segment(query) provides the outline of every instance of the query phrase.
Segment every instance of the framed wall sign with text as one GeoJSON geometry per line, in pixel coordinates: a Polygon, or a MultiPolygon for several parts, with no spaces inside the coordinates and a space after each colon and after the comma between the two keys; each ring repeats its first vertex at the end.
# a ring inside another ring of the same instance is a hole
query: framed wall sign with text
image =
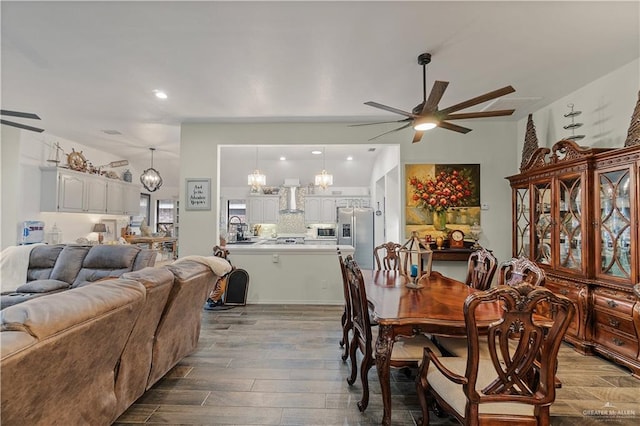
{"type": "Polygon", "coordinates": [[[186,179],[186,195],[185,193],[186,210],[211,210],[211,191],[210,189],[211,179],[206,179],[186,179]]]}

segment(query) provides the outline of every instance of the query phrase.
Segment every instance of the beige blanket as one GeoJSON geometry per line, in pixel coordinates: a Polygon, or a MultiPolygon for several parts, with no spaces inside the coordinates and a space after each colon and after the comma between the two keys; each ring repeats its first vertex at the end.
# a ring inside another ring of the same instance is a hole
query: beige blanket
{"type": "Polygon", "coordinates": [[[29,244],[31,245],[10,246],[4,249],[0,254],[0,288],[2,292],[10,292],[15,291],[17,287],[25,283],[27,279],[27,273],[31,249],[39,244],[29,244]]]}
{"type": "Polygon", "coordinates": [[[232,270],[231,264],[226,260],[222,258],[215,256],[209,256],[189,255],[178,259],[173,263],[177,263],[182,261],[189,260],[201,263],[209,266],[213,273],[220,277],[224,276],[232,270]]]}

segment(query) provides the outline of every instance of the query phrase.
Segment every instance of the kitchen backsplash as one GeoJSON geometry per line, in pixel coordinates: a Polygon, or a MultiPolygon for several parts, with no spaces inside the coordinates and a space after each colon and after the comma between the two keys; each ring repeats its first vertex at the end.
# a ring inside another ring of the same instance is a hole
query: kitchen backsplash
{"type": "Polygon", "coordinates": [[[306,233],[305,218],[304,214],[296,213],[282,213],[279,215],[279,219],[277,227],[277,232],[281,234],[306,233]]]}

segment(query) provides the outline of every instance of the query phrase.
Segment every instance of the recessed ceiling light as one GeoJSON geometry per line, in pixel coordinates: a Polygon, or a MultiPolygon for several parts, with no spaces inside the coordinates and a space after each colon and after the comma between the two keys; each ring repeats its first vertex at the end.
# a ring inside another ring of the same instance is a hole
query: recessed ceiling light
{"type": "Polygon", "coordinates": [[[316,150],[315,150],[311,152],[314,155],[318,155],[322,154],[322,151],[316,150]]]}
{"type": "Polygon", "coordinates": [[[113,129],[106,129],[101,131],[104,133],[110,135],[121,135],[122,133],[117,130],[113,129]]]}
{"type": "Polygon", "coordinates": [[[279,161],[285,161],[286,159],[286,157],[285,156],[281,156],[279,159],[281,160],[279,161]]]}
{"type": "Polygon", "coordinates": [[[352,156],[348,156],[347,159],[348,161],[352,161],[353,159],[353,157],[352,156]]]}
{"type": "Polygon", "coordinates": [[[160,99],[167,99],[168,97],[166,93],[164,91],[156,89],[156,90],[153,91],[156,97],[160,99]]]}

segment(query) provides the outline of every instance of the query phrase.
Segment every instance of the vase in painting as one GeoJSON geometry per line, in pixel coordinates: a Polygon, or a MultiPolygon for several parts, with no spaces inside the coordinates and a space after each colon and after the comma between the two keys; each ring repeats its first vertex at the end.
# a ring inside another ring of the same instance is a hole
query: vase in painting
{"type": "Polygon", "coordinates": [[[435,229],[438,230],[443,231],[446,229],[447,219],[446,211],[445,210],[441,210],[439,211],[434,211],[433,216],[433,224],[435,229]]]}

